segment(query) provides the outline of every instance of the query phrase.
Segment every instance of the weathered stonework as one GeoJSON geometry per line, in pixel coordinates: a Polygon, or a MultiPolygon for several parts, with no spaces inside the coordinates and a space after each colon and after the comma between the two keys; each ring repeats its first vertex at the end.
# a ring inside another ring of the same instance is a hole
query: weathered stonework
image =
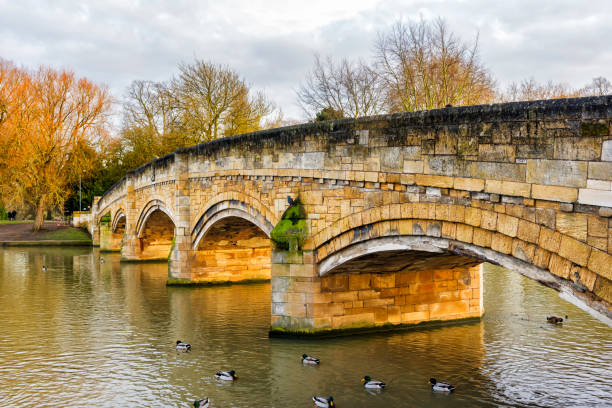
{"type": "Polygon", "coordinates": [[[410,312],[392,292],[415,290],[415,286],[399,284],[417,272],[406,265],[390,271],[376,261],[388,256],[409,261],[426,273],[453,270],[453,275],[487,261],[513,268],[558,290],[571,292],[595,309],[611,317],[612,181],[609,155],[612,96],[457,108],[301,125],[233,137],[181,150],[131,171],[99,200],[92,210],[94,241],[112,249],[118,245],[99,220],[110,212],[110,233],[120,233],[125,224],[121,247],[122,259],[169,258],[169,281],[187,283],[265,279],[271,275],[273,328],[291,331],[313,331],[382,324],[403,324],[421,319],[402,314],[428,311],[427,320],[442,320],[479,315],[475,297],[455,299],[457,308],[445,304],[436,291],[421,303],[415,301],[410,312]],[[289,206],[287,197],[299,198],[304,211],[303,230],[308,234],[298,246],[275,251],[269,237],[289,206]],[[367,281],[370,288],[348,289],[334,299],[336,280],[367,281]],[[372,310],[356,313],[362,299],[372,310]],[[375,287],[392,280],[396,283],[392,288],[375,287]],[[342,265],[354,265],[353,270],[342,270],[342,265]],[[370,265],[366,270],[354,262],[370,265]]]}

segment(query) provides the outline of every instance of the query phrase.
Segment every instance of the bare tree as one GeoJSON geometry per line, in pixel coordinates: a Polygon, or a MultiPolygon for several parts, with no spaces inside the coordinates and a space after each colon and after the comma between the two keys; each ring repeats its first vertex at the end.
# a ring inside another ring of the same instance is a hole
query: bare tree
{"type": "Polygon", "coordinates": [[[599,77],[593,78],[591,83],[581,90],[584,96],[599,96],[612,94],[612,84],[606,77],[599,77]]]}
{"type": "Polygon", "coordinates": [[[319,55],[315,55],[314,67],[308,75],[305,82],[301,85],[297,91],[298,100],[305,113],[310,117],[314,117],[327,108],[339,113],[343,117],[362,117],[382,113],[384,108],[384,92],[379,78],[375,71],[361,60],[352,62],[343,58],[337,65],[329,56],[323,61],[319,55]]]}
{"type": "Polygon", "coordinates": [[[498,101],[503,102],[526,101],[532,100],[553,99],[576,97],[582,96],[582,91],[573,89],[568,85],[564,83],[558,83],[550,80],[545,83],[538,83],[535,79],[531,78],[523,80],[519,83],[514,82],[509,85],[505,91],[500,92],[497,97],[498,101]]]}
{"type": "Polygon", "coordinates": [[[375,45],[377,69],[385,84],[389,110],[393,112],[423,110],[443,107],[447,105],[469,105],[492,102],[494,96],[494,82],[488,71],[480,62],[478,56],[478,43],[477,39],[471,44],[466,44],[449,31],[444,20],[439,19],[429,22],[422,19],[418,22],[403,23],[398,21],[387,33],[380,33],[375,45]]]}

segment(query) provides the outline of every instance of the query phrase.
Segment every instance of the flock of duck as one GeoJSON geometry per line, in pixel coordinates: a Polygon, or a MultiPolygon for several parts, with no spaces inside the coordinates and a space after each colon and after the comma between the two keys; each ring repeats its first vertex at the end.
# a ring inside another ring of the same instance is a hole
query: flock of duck
{"type": "MultiPolygon", "coordinates": [[[[382,390],[388,385],[382,381],[374,380],[369,376],[365,376],[360,380],[363,384],[364,388],[372,390],[382,390]]],[[[454,386],[450,384],[438,381],[434,378],[430,378],[429,382],[433,391],[440,392],[451,392],[455,390],[454,386]]],[[[335,407],[333,396],[326,397],[318,396],[313,396],[312,401],[316,407],[324,408],[335,407]]],[[[238,379],[234,370],[228,371],[219,371],[214,376],[217,380],[228,381],[233,381],[238,379]]],[[[301,360],[302,364],[311,365],[316,365],[320,364],[320,359],[303,353],[301,360]]],[[[195,408],[209,408],[210,404],[209,397],[202,399],[196,400],[192,403],[195,408]]],[[[180,352],[186,352],[191,351],[191,344],[177,340],[176,345],[176,349],[180,352]]]]}

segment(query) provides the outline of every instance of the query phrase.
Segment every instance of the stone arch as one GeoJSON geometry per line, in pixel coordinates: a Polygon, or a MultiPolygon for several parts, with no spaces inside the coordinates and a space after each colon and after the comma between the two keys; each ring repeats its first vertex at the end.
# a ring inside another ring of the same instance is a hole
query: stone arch
{"type": "Polygon", "coordinates": [[[142,232],[148,218],[156,211],[160,211],[169,217],[173,224],[176,225],[175,218],[173,214],[164,203],[164,202],[158,199],[153,199],[146,204],[141,212],[136,225],[136,236],[141,239],[142,232]]]}
{"type": "Polygon", "coordinates": [[[271,252],[270,235],[274,225],[264,214],[267,210],[259,202],[251,197],[236,193],[230,194],[225,193],[208,202],[205,209],[193,228],[191,233],[193,254],[191,265],[192,276],[197,276],[198,281],[216,282],[223,281],[266,280],[270,279],[271,271],[270,256],[271,252]]]}
{"type": "Polygon", "coordinates": [[[115,215],[113,219],[111,230],[113,233],[117,232],[117,228],[120,227],[120,223],[123,223],[125,229],[125,223],[127,218],[125,213],[123,209],[119,208],[115,213],[115,215]]]}
{"type": "Polygon", "coordinates": [[[191,233],[192,239],[192,249],[197,249],[202,239],[211,227],[223,219],[232,217],[244,219],[255,225],[269,238],[274,225],[258,208],[261,205],[254,207],[250,203],[233,199],[225,199],[208,205],[206,209],[202,214],[193,228],[191,233]]]}
{"type": "Polygon", "coordinates": [[[494,211],[460,205],[431,203],[406,203],[372,208],[340,219],[327,228],[315,234],[310,245],[315,249],[320,276],[324,276],[334,269],[333,265],[346,262],[358,256],[360,250],[370,254],[385,247],[433,253],[439,250],[449,253],[492,263],[512,269],[558,291],[572,294],[594,309],[607,314],[605,303],[592,293],[596,280],[601,278],[597,271],[598,253],[584,255],[578,250],[571,250],[573,244],[580,248],[584,247],[572,237],[525,219],[494,211]]]}

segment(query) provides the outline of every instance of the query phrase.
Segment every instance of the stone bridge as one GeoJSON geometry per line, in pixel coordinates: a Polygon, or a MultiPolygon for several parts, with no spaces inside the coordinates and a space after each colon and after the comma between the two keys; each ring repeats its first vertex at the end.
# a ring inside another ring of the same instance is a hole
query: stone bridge
{"type": "Polygon", "coordinates": [[[203,284],[271,279],[271,332],[310,333],[477,318],[483,314],[481,263],[486,261],[510,268],[560,291],[572,294],[589,307],[612,317],[612,135],[612,96],[465,107],[306,124],[232,137],[180,150],[131,171],[92,206],[94,241],[105,251],[121,251],[122,261],[169,260],[169,284],[203,284]]]}

